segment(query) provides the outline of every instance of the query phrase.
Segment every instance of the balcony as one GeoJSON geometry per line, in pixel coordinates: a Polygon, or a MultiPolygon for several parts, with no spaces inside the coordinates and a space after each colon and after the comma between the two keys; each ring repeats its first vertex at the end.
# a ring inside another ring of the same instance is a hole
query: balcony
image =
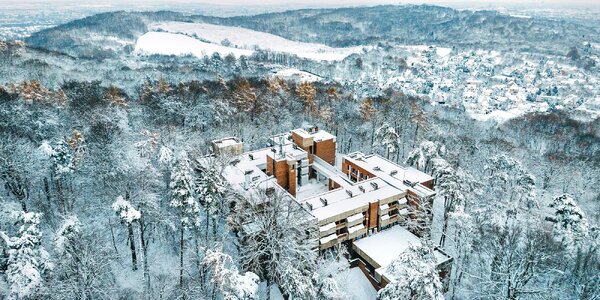
{"type": "Polygon", "coordinates": [[[347,223],[348,227],[351,227],[360,224],[362,224],[364,220],[364,216],[362,213],[358,213],[347,218],[347,223]]]}
{"type": "Polygon", "coordinates": [[[327,236],[320,239],[319,242],[320,246],[319,247],[320,250],[323,250],[333,246],[333,245],[337,244],[338,241],[337,236],[334,232],[333,234],[327,236]]]}
{"type": "Polygon", "coordinates": [[[349,239],[353,239],[359,236],[363,235],[367,233],[367,228],[362,224],[360,224],[349,228],[348,240],[349,239]]]}
{"type": "Polygon", "coordinates": [[[379,214],[380,216],[384,215],[388,213],[390,209],[390,206],[387,204],[382,204],[384,205],[379,206],[379,214]]]}
{"type": "Polygon", "coordinates": [[[330,223],[319,227],[319,233],[320,237],[324,237],[336,232],[336,224],[334,223],[330,223]]]}
{"type": "Polygon", "coordinates": [[[336,229],[338,230],[347,226],[347,224],[344,220],[343,222],[341,222],[337,224],[336,225],[336,229]]]}
{"type": "Polygon", "coordinates": [[[398,221],[398,216],[399,215],[395,214],[391,216],[389,215],[384,215],[380,217],[380,225],[381,227],[386,226],[395,222],[398,221]]]}

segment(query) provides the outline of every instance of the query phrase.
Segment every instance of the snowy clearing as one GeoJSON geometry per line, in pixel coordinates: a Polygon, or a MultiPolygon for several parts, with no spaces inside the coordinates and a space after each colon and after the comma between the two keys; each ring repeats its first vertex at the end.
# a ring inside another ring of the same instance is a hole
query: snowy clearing
{"type": "Polygon", "coordinates": [[[354,53],[360,53],[365,47],[361,46],[345,48],[335,48],[316,43],[308,43],[290,40],[279,36],[240,27],[225,26],[202,23],[166,22],[153,24],[150,30],[160,30],[172,33],[178,33],[196,37],[215,45],[227,45],[234,49],[238,48],[248,50],[263,49],[275,52],[282,52],[297,55],[298,57],[325,61],[339,61],[354,53]]]}
{"type": "Polygon", "coordinates": [[[140,37],[137,41],[135,48],[135,53],[146,54],[179,55],[185,55],[190,54],[199,57],[209,56],[215,53],[225,56],[231,54],[237,57],[244,55],[247,56],[251,55],[254,51],[232,48],[204,42],[182,34],[178,34],[162,32],[148,32],[140,37]]]}
{"type": "Polygon", "coordinates": [[[301,82],[314,82],[318,81],[322,79],[320,76],[304,71],[296,69],[291,68],[289,69],[284,69],[277,71],[274,75],[274,77],[277,77],[288,80],[293,80],[301,82]]]}

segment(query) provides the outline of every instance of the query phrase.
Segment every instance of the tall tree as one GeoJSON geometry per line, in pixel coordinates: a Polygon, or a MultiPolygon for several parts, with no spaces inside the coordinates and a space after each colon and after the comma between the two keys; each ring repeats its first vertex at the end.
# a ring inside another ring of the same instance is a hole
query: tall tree
{"type": "Polygon", "coordinates": [[[267,193],[263,192],[253,193],[252,198],[241,197],[236,206],[235,217],[235,223],[240,227],[242,243],[240,248],[241,262],[243,269],[254,272],[266,280],[269,285],[275,281],[290,297],[306,299],[314,298],[316,292],[312,283],[311,278],[315,268],[316,256],[312,248],[317,246],[314,242],[316,238],[310,234],[316,230],[306,223],[307,212],[303,209],[293,200],[279,192],[267,193]]]}
{"type": "Polygon", "coordinates": [[[199,225],[198,213],[200,211],[198,203],[195,198],[194,178],[192,174],[193,171],[190,165],[187,153],[180,153],[171,175],[170,189],[171,191],[171,199],[170,206],[176,210],[179,223],[179,254],[180,258],[179,265],[179,285],[185,298],[184,283],[184,263],[185,241],[185,230],[199,225]]]}
{"type": "Polygon", "coordinates": [[[9,289],[8,299],[35,299],[44,287],[44,283],[47,272],[53,268],[53,264],[49,260],[49,256],[42,245],[42,234],[38,227],[40,220],[40,214],[31,212],[14,212],[13,216],[17,224],[19,224],[18,234],[10,238],[4,231],[0,231],[0,237],[8,249],[8,264],[5,275],[9,285],[9,289]]]}

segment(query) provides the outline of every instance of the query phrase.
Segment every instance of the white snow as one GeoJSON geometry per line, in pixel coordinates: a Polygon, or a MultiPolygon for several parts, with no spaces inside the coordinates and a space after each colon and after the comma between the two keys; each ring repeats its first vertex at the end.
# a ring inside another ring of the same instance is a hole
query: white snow
{"type": "Polygon", "coordinates": [[[324,244],[337,238],[337,234],[333,233],[333,234],[327,236],[320,239],[320,243],[323,244],[324,244]]]}
{"type": "Polygon", "coordinates": [[[355,226],[350,227],[348,230],[349,233],[351,233],[361,230],[365,228],[363,224],[362,223],[355,226]]]}
{"type": "Polygon", "coordinates": [[[314,82],[318,81],[322,79],[321,77],[311,73],[297,69],[293,68],[287,68],[289,69],[284,69],[277,71],[273,76],[288,80],[295,80],[299,82],[314,82]]]}
{"type": "Polygon", "coordinates": [[[332,229],[336,227],[336,224],[334,223],[330,223],[325,225],[324,225],[319,228],[320,232],[325,232],[332,229]]]}
{"type": "Polygon", "coordinates": [[[362,213],[358,213],[358,214],[353,215],[347,218],[348,223],[349,222],[353,222],[358,220],[362,220],[364,217],[362,213]]]}
{"type": "Polygon", "coordinates": [[[335,275],[334,277],[336,280],[344,290],[348,297],[348,299],[357,300],[372,300],[376,299],[377,292],[370,282],[360,269],[356,267],[357,268],[351,268],[335,275]]]}
{"type": "Polygon", "coordinates": [[[141,218],[141,213],[137,210],[127,201],[121,196],[118,196],[116,200],[112,205],[113,210],[118,214],[120,218],[128,223],[130,223],[141,218]]]}
{"type": "Polygon", "coordinates": [[[151,28],[154,30],[160,29],[167,32],[174,33],[179,33],[191,36],[194,35],[201,39],[206,41],[212,45],[229,45],[230,49],[237,49],[240,51],[247,51],[259,48],[276,52],[281,52],[294,54],[302,58],[306,58],[315,60],[332,61],[342,60],[346,57],[352,54],[361,52],[365,47],[360,46],[345,48],[334,48],[322,44],[293,41],[279,36],[240,27],[225,26],[202,23],[170,22],[152,24],[151,28]]]}
{"type": "Polygon", "coordinates": [[[253,51],[228,47],[220,45],[203,42],[192,37],[181,34],[162,32],[148,32],[140,37],[136,43],[135,52],[141,54],[181,55],[192,55],[198,57],[210,56],[215,53],[217,53],[222,56],[226,56],[232,53],[236,58],[243,55],[248,56],[252,55],[253,51]]]}
{"type": "Polygon", "coordinates": [[[421,244],[420,239],[416,236],[400,226],[393,226],[393,227],[373,235],[354,242],[354,246],[358,248],[366,255],[379,265],[374,267],[385,267],[403,252],[412,244],[421,244]]]}

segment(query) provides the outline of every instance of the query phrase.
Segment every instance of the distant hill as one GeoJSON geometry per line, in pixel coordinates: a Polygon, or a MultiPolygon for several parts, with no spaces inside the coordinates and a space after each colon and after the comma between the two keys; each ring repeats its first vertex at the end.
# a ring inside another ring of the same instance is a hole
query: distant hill
{"type": "Polygon", "coordinates": [[[504,15],[494,11],[467,11],[435,6],[384,6],[326,9],[309,9],[257,15],[223,18],[200,16],[189,16],[173,12],[115,12],[99,14],[35,33],[26,40],[28,44],[81,57],[104,57],[128,52],[136,39],[147,31],[150,23],[162,21],[202,22],[215,24],[244,27],[281,36],[291,40],[322,43],[334,47],[342,47],[381,43],[416,44],[433,44],[447,46],[499,49],[527,50],[541,52],[566,53],[569,48],[587,41],[600,42],[599,29],[565,21],[504,15]]]}

